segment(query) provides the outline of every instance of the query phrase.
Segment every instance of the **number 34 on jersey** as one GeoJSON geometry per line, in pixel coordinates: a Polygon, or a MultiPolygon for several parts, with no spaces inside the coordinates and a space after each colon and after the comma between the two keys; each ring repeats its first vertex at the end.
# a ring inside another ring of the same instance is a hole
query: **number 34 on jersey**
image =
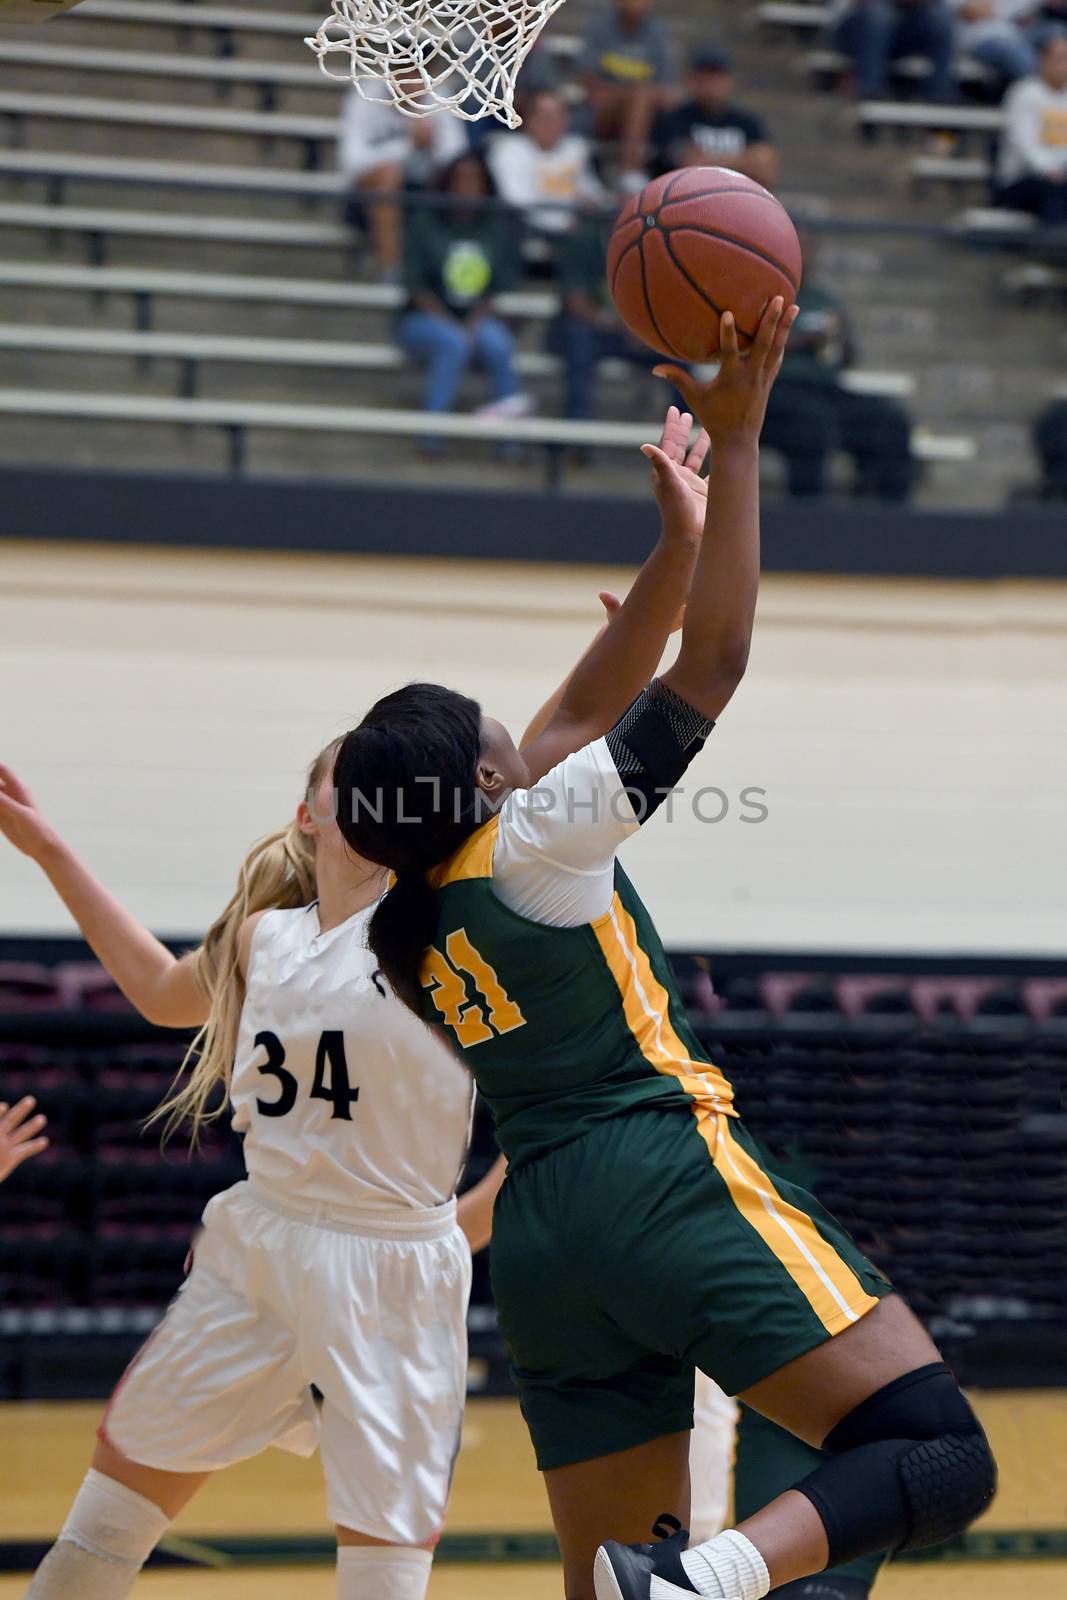
{"type": "Polygon", "coordinates": [[[432,946],[427,952],[422,969],[422,985],[430,991],[430,998],[446,1025],[452,1030],[461,1046],[468,1048],[524,1026],[526,1021],[517,1003],[508,996],[492,967],[471,943],[464,928],[448,933],[444,952],[432,946]],[[472,980],[477,998],[470,1000],[465,974],[472,980]]]}

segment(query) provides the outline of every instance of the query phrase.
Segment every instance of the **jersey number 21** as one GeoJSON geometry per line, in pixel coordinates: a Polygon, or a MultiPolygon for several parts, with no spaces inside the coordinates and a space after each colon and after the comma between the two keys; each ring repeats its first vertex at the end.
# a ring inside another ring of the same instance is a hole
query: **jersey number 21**
{"type": "Polygon", "coordinates": [[[427,951],[422,970],[422,985],[430,989],[433,1004],[463,1047],[476,1045],[525,1025],[525,1019],[517,1003],[508,996],[492,967],[470,942],[464,928],[449,933],[445,942],[445,954],[433,946],[427,951]],[[469,1003],[464,973],[473,978],[478,1000],[469,1003]]]}

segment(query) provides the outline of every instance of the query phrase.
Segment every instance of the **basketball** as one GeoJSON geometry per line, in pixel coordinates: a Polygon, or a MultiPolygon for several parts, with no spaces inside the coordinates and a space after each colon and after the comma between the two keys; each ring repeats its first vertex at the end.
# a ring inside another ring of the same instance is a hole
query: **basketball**
{"type": "Polygon", "coordinates": [[[790,305],[796,298],[802,276],[802,255],[797,233],[787,212],[769,191],[744,175],[715,166],[674,170],[648,184],[625,204],[613,228],[607,255],[608,283],[621,319],[636,337],[661,354],[694,363],[712,359],[718,351],[720,314],[728,310],[734,313],[741,347],[752,341],[767,303],[778,294],[790,305]]]}

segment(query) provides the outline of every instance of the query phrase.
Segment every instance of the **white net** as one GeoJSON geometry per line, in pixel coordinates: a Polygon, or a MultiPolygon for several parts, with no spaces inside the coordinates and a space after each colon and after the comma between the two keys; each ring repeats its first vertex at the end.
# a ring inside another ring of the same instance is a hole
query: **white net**
{"type": "Polygon", "coordinates": [[[565,0],[332,0],[332,14],[307,41],[327,76],[351,81],[362,94],[371,83],[385,84],[401,113],[418,118],[443,109],[469,121],[492,115],[511,128],[522,122],[513,108],[517,75],[547,21],[565,0]]]}

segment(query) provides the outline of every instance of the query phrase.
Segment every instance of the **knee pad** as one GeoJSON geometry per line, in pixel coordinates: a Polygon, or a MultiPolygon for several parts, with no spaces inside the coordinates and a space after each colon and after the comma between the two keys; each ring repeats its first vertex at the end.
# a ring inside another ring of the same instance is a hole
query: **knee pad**
{"type": "Polygon", "coordinates": [[[831,1567],[876,1550],[903,1551],[936,1544],[961,1533],[990,1502],[996,1489],[996,1466],[977,1417],[946,1366],[936,1362],[908,1374],[876,1392],[841,1421],[823,1443],[830,1459],[795,1487],[813,1502],[827,1530],[831,1567]]]}

